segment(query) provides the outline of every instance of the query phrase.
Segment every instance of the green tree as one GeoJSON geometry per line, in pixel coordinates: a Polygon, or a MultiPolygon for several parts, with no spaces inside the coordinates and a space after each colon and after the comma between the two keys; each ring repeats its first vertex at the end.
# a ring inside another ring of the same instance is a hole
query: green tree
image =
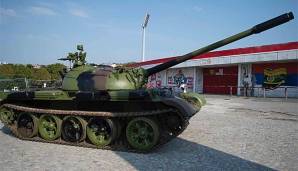
{"type": "Polygon", "coordinates": [[[36,80],[49,80],[51,79],[51,75],[50,74],[47,70],[46,68],[42,68],[38,69],[34,69],[35,71],[33,73],[32,78],[36,80]]]}
{"type": "Polygon", "coordinates": [[[0,79],[11,78],[25,78],[39,80],[57,80],[61,79],[60,72],[63,72],[66,67],[62,64],[59,63],[53,64],[43,67],[39,69],[35,69],[32,64],[23,65],[21,64],[6,64],[0,65],[0,79]]]}
{"type": "Polygon", "coordinates": [[[14,69],[15,73],[14,78],[32,78],[32,75],[33,69],[28,67],[25,65],[17,64],[19,65],[14,65],[14,69]]]}
{"type": "Polygon", "coordinates": [[[30,69],[33,69],[33,65],[31,64],[27,64],[26,67],[30,69]]]}
{"type": "Polygon", "coordinates": [[[13,78],[15,74],[14,67],[12,64],[3,64],[1,65],[0,66],[0,78],[13,78]]]}
{"type": "Polygon", "coordinates": [[[52,80],[56,80],[61,79],[60,73],[58,72],[63,72],[64,68],[66,68],[66,66],[62,64],[58,63],[55,64],[47,65],[46,68],[48,72],[49,72],[52,80]]]}

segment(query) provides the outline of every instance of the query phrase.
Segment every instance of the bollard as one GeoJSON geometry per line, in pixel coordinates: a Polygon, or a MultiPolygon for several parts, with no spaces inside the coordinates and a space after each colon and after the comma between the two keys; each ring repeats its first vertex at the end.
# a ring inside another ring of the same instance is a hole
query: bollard
{"type": "Polygon", "coordinates": [[[288,97],[287,92],[287,87],[285,87],[285,95],[286,101],[288,97]]]}
{"type": "Polygon", "coordinates": [[[264,87],[263,90],[263,98],[266,98],[266,92],[264,87]]]}
{"type": "Polygon", "coordinates": [[[232,96],[232,85],[230,88],[230,96],[232,96]]]}

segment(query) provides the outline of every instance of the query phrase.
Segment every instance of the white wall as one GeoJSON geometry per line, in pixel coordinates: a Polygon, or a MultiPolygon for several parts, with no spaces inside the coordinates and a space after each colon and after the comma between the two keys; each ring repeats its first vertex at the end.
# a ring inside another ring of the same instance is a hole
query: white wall
{"type": "Polygon", "coordinates": [[[298,50],[296,49],[294,50],[279,51],[273,52],[260,53],[250,54],[238,55],[228,56],[224,56],[208,58],[190,60],[182,63],[173,67],[174,68],[190,67],[195,66],[202,66],[221,65],[225,65],[243,63],[267,62],[270,61],[270,62],[279,61],[294,60],[298,60],[298,50]]]}

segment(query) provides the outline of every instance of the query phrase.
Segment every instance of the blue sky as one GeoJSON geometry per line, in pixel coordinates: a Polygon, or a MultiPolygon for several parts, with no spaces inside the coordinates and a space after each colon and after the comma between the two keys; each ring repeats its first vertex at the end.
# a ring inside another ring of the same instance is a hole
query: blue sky
{"type": "Polygon", "coordinates": [[[48,64],[57,62],[57,58],[65,57],[67,53],[75,50],[77,44],[83,44],[87,52],[88,62],[100,63],[109,63],[137,62],[141,60],[141,26],[146,12],[150,13],[150,18],[146,33],[146,60],[154,59],[184,54],[213,42],[244,30],[266,20],[292,10],[296,18],[288,23],[263,33],[249,37],[221,48],[226,49],[241,47],[298,41],[298,0],[252,0],[248,1],[230,0],[211,1],[205,0],[167,0],[161,1],[157,0],[145,1],[138,0],[118,1],[99,1],[95,0],[73,1],[49,0],[0,0],[0,61],[5,61],[11,63],[19,63],[48,64]]]}

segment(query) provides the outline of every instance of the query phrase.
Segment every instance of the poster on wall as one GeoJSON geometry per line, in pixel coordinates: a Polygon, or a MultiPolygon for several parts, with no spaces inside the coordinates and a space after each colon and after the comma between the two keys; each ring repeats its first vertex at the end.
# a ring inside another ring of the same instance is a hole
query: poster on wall
{"type": "Polygon", "coordinates": [[[240,86],[247,87],[254,87],[254,82],[253,78],[251,74],[251,64],[241,64],[240,77],[240,86]]]}
{"type": "Polygon", "coordinates": [[[286,68],[279,68],[275,69],[268,68],[264,69],[264,76],[263,87],[267,89],[274,89],[278,87],[286,82],[287,70],[286,68]]]}
{"type": "Polygon", "coordinates": [[[180,69],[171,69],[167,71],[167,85],[170,87],[179,87],[183,84],[186,84],[187,88],[191,90],[193,89],[194,83],[194,73],[193,68],[182,68],[184,69],[178,68],[180,69]]]}
{"type": "Polygon", "coordinates": [[[154,74],[150,76],[149,75],[147,86],[147,88],[160,88],[162,83],[161,73],[156,73],[154,74]]]}

